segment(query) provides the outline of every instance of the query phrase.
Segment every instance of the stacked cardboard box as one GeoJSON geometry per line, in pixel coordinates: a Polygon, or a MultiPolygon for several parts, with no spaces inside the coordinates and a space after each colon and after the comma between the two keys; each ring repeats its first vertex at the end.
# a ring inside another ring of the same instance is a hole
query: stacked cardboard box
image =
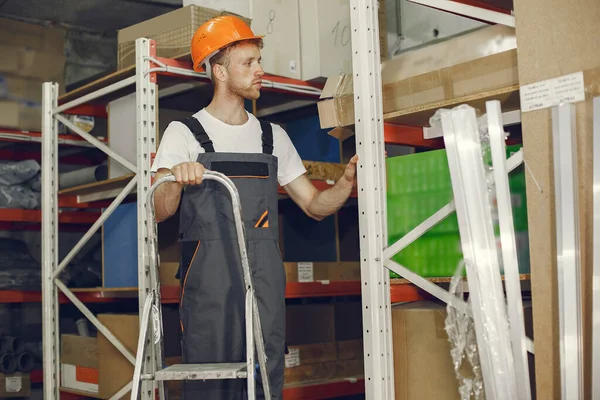
{"type": "MultiPolygon", "coordinates": [[[[464,103],[472,97],[487,95],[499,99],[503,104],[503,112],[518,108],[518,75],[517,71],[516,42],[514,28],[498,25],[494,25],[463,34],[444,41],[419,48],[412,49],[382,63],[381,68],[383,112],[386,120],[402,118],[401,123],[428,127],[430,117],[436,109],[446,107],[458,98],[464,103]]],[[[318,105],[321,128],[333,128],[329,134],[343,140],[353,133],[346,128],[355,124],[353,76],[348,74],[336,74],[329,77],[324,88],[318,105]]]]}
{"type": "MultiPolygon", "coordinates": [[[[387,159],[387,180],[388,236],[391,245],[452,200],[453,196],[447,158],[445,150],[438,150],[387,159]]],[[[396,261],[424,277],[447,277],[453,275],[461,259],[463,258],[456,214],[455,212],[392,258],[396,261]]],[[[529,273],[527,209],[524,168],[520,167],[509,175],[509,179],[520,272],[529,273]]],[[[521,145],[507,147],[507,157],[519,150],[521,145]]],[[[498,238],[498,226],[496,222],[496,234],[498,238]]],[[[398,277],[395,273],[391,272],[391,277],[398,277]]]]}
{"type": "Polygon", "coordinates": [[[0,127],[6,128],[36,131],[41,130],[41,114],[42,84],[45,80],[56,82],[63,88],[65,59],[64,52],[64,33],[62,29],[46,27],[5,18],[0,18],[0,57],[3,61],[0,65],[0,127]]]}
{"type": "MultiPolygon", "coordinates": [[[[395,305],[392,308],[392,335],[394,366],[395,398],[406,400],[441,399],[461,399],[459,392],[459,382],[455,371],[451,354],[451,343],[445,330],[447,314],[445,307],[437,303],[427,302],[415,302],[395,305]]],[[[531,338],[533,334],[531,316],[532,308],[530,302],[525,302],[523,306],[526,335],[531,338]]],[[[474,376],[473,368],[465,356],[459,367],[459,371],[462,376],[468,379],[474,376]]],[[[533,356],[529,354],[530,381],[534,383],[533,356]]]]}
{"type": "MultiPolygon", "coordinates": [[[[156,55],[160,57],[177,58],[184,58],[190,61],[190,48],[191,40],[197,28],[207,21],[220,15],[228,15],[232,13],[194,5],[190,5],[131,26],[118,31],[118,68],[122,69],[135,65],[135,40],[142,37],[156,40],[156,55]]],[[[252,23],[249,19],[241,17],[247,24],[252,23]]]]}
{"type": "Polygon", "coordinates": [[[318,304],[290,305],[286,307],[286,341],[290,353],[286,355],[285,380],[285,385],[359,377],[364,374],[361,301],[350,301],[331,304],[318,304]]]}

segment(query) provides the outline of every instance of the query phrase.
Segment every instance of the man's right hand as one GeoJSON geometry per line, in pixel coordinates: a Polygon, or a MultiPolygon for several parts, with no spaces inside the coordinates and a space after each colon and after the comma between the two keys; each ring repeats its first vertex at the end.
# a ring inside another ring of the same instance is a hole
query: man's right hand
{"type": "Polygon", "coordinates": [[[196,162],[184,162],[174,166],[171,170],[172,173],[175,177],[177,182],[183,185],[189,184],[193,185],[197,185],[201,184],[203,179],[203,175],[205,170],[204,166],[200,163],[196,162]]]}

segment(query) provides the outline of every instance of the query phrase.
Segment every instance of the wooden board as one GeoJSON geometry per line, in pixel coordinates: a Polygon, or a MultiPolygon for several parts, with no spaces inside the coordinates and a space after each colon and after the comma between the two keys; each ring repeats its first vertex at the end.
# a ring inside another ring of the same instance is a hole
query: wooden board
{"type": "Polygon", "coordinates": [[[484,113],[485,111],[485,102],[498,99],[501,103],[503,112],[511,111],[520,109],[519,85],[513,85],[507,87],[466,96],[454,98],[449,100],[438,102],[389,113],[384,114],[384,121],[389,123],[418,126],[425,127],[430,126],[430,118],[441,108],[452,108],[461,104],[467,104],[484,113]]]}
{"type": "MultiPolygon", "coordinates": [[[[135,65],[127,68],[119,70],[98,79],[72,91],[68,92],[58,98],[59,105],[76,99],[80,97],[94,92],[115,83],[135,75],[135,65]]],[[[130,85],[132,86],[127,90],[132,93],[135,89],[135,85],[130,85]]],[[[121,93],[121,96],[116,97],[121,97],[125,93],[121,93]]]]}
{"type": "MultiPolygon", "coordinates": [[[[557,267],[554,176],[551,110],[544,109],[522,114],[524,158],[528,166],[527,191],[531,264],[537,398],[546,400],[561,399],[560,359],[559,355],[560,341],[556,268],[557,267]]],[[[515,0],[516,25],[519,75],[520,84],[524,85],[568,74],[600,67],[600,53],[597,48],[600,35],[600,3],[596,0],[580,0],[572,3],[559,0],[515,0]]],[[[591,93],[587,93],[588,101],[576,104],[579,172],[579,193],[581,254],[584,316],[585,392],[582,398],[591,399],[591,347],[591,307],[592,193],[592,136],[591,93]]]]}
{"type": "MultiPolygon", "coordinates": [[[[434,277],[432,278],[425,278],[429,281],[433,283],[450,283],[453,277],[434,277]]],[[[390,281],[390,285],[412,284],[409,280],[402,278],[391,278],[390,281]]],[[[520,274],[520,280],[525,281],[530,280],[531,274],[520,274]]],[[[466,276],[462,281],[467,281],[466,276]]],[[[504,276],[502,276],[502,280],[504,280],[504,276]]]]}
{"type": "MultiPolygon", "coordinates": [[[[77,196],[79,202],[84,202],[102,200],[116,197],[116,193],[126,187],[135,174],[129,174],[121,177],[95,182],[61,190],[57,193],[60,195],[66,195],[77,196]]],[[[132,190],[131,195],[135,195],[136,191],[132,190]]]]}

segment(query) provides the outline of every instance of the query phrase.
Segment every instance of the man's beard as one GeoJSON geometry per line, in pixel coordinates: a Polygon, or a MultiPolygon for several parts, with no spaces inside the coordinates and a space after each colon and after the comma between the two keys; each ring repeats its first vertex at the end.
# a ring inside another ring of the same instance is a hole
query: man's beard
{"type": "Polygon", "coordinates": [[[228,88],[229,92],[230,92],[248,100],[257,100],[260,96],[260,90],[252,84],[248,85],[241,82],[228,82],[228,88]]]}

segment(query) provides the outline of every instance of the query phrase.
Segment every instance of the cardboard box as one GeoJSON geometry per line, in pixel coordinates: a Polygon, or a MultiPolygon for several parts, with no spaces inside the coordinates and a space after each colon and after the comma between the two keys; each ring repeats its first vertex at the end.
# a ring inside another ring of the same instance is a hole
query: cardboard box
{"type": "Polygon", "coordinates": [[[231,12],[243,17],[250,18],[250,6],[252,2],[251,0],[183,0],[183,6],[194,5],[198,6],[211,8],[216,10],[225,11],[231,12]]]}
{"type": "MultiPolygon", "coordinates": [[[[189,5],[164,14],[118,31],[118,68],[122,69],[135,64],[135,40],[142,37],[156,40],[156,55],[161,57],[176,58],[186,58],[190,61],[190,46],[191,40],[197,28],[207,21],[220,15],[228,15],[232,13],[194,5],[189,5]]],[[[249,19],[240,17],[249,24],[249,19]]]]}
{"type": "Polygon", "coordinates": [[[29,131],[41,131],[41,107],[37,106],[32,106],[16,101],[10,101],[0,100],[0,127],[29,131]]]}
{"type": "MultiPolygon", "coordinates": [[[[352,72],[352,50],[349,0],[255,0],[253,4],[253,12],[252,31],[258,35],[265,35],[265,45],[262,51],[263,67],[267,73],[306,81],[324,78],[335,74],[352,72]]],[[[382,60],[387,59],[387,45],[385,23],[385,3],[380,1],[380,45],[382,60]]]]}
{"type": "Polygon", "coordinates": [[[284,262],[287,282],[304,282],[327,281],[355,281],[360,280],[360,262],[284,262]]]}
{"type": "Polygon", "coordinates": [[[87,393],[91,395],[97,395],[99,391],[98,346],[96,337],[85,337],[77,335],[63,334],[61,337],[61,387],[87,393]]]}
{"type": "Polygon", "coordinates": [[[286,342],[288,346],[305,345],[310,344],[335,342],[335,329],[334,308],[333,304],[306,304],[302,305],[286,305],[286,342]]]}
{"type": "Polygon", "coordinates": [[[13,397],[21,398],[30,396],[31,392],[31,383],[30,374],[18,372],[19,373],[7,374],[0,374],[0,398],[15,398],[13,397]]]}
{"type": "Polygon", "coordinates": [[[43,81],[51,81],[59,83],[61,86],[64,81],[64,73],[66,58],[62,53],[53,53],[35,50],[23,47],[0,44],[0,58],[4,60],[0,64],[0,73],[27,78],[37,79],[43,81]]]}
{"type": "Polygon", "coordinates": [[[364,375],[363,348],[362,340],[354,340],[352,341],[345,341],[294,346],[289,346],[289,353],[285,358],[284,385],[302,383],[321,380],[339,379],[360,376],[364,375]]]}
{"type": "MultiPolygon", "coordinates": [[[[97,341],[98,351],[99,383],[99,396],[106,399],[110,398],[115,394],[132,379],[134,367],[114,346],[104,335],[98,333],[97,341]]],[[[96,317],[103,324],[120,340],[128,351],[135,356],[137,349],[137,343],[139,332],[139,316],[126,314],[100,314],[96,317]]],[[[131,392],[127,392],[122,398],[123,400],[129,398],[131,392]]]]}
{"type": "Polygon", "coordinates": [[[444,307],[433,303],[425,302],[418,302],[392,306],[392,331],[393,337],[395,392],[396,398],[408,400],[437,399],[460,399],[457,380],[454,371],[450,353],[451,345],[444,329],[446,313],[444,307]]]}
{"type": "Polygon", "coordinates": [[[43,82],[39,80],[22,78],[8,75],[0,75],[0,99],[15,100],[13,101],[26,102],[41,105],[42,97],[42,86],[43,82]]]}
{"type": "Polygon", "coordinates": [[[65,30],[60,28],[44,26],[39,24],[33,24],[24,22],[9,18],[0,18],[0,44],[22,47],[42,52],[60,54],[64,54],[65,30]]]}
{"type": "Polygon", "coordinates": [[[346,360],[342,361],[336,361],[304,365],[292,368],[286,368],[284,371],[284,380],[285,384],[302,383],[317,381],[337,380],[340,379],[358,377],[364,375],[364,364],[363,360],[346,360]]]}
{"type": "MultiPolygon", "coordinates": [[[[382,63],[383,114],[402,114],[403,110],[413,109],[417,107],[425,109],[429,105],[437,105],[441,102],[503,88],[508,88],[519,84],[517,65],[516,43],[514,29],[505,26],[495,25],[442,42],[406,52],[382,63]]],[[[335,74],[328,79],[321,96],[318,106],[321,128],[338,128],[354,125],[353,76],[345,74],[335,74]]],[[[427,127],[432,112],[417,115],[408,123],[427,127]]],[[[330,134],[343,140],[353,133],[344,133],[339,129],[334,129],[330,134]]]]}

